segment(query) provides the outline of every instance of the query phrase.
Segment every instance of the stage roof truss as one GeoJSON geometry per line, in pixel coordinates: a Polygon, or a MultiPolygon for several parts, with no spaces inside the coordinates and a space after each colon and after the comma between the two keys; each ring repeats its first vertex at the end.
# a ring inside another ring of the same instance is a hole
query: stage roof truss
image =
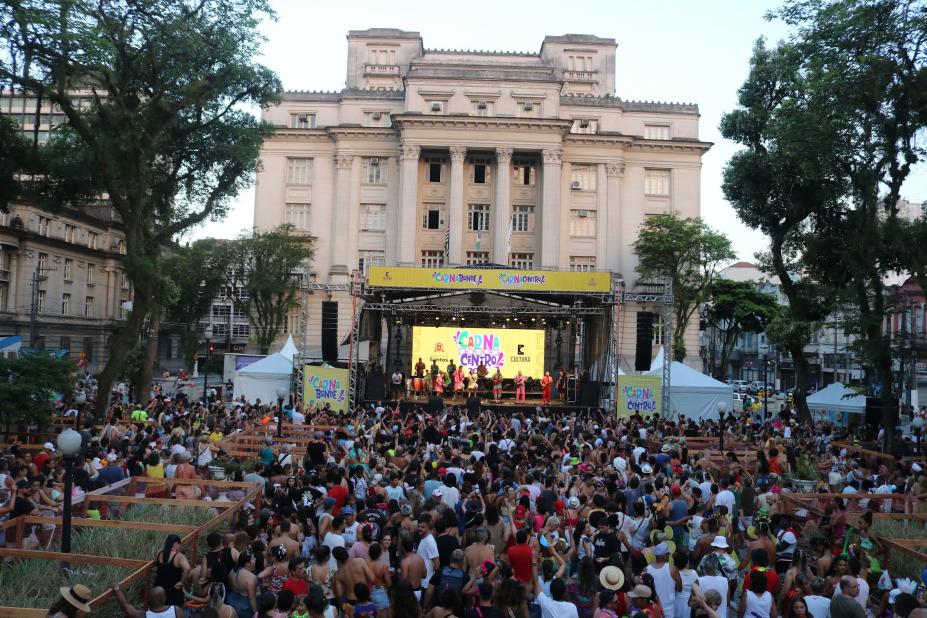
{"type": "Polygon", "coordinates": [[[429,304],[411,304],[368,302],[364,304],[364,310],[391,312],[398,314],[433,313],[452,313],[474,315],[510,314],[515,313],[521,315],[546,315],[569,316],[600,315],[605,310],[604,306],[595,307],[564,305],[533,307],[507,307],[472,305],[449,306],[429,304]]]}

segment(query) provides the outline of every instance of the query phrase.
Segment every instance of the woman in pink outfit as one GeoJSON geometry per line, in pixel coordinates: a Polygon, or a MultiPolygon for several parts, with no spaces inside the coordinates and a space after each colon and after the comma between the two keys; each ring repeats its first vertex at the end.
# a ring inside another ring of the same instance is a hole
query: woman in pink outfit
{"type": "Polygon", "coordinates": [[[453,376],[453,382],[454,398],[463,393],[464,387],[464,373],[462,367],[458,366],[453,376]]]}
{"type": "Polygon", "coordinates": [[[436,395],[440,397],[443,396],[444,388],[444,379],[443,375],[440,371],[435,378],[434,387],[434,391],[436,395]]]}
{"type": "Polygon", "coordinates": [[[525,393],[525,376],[519,370],[514,380],[516,388],[516,401],[526,402],[525,393]]]}

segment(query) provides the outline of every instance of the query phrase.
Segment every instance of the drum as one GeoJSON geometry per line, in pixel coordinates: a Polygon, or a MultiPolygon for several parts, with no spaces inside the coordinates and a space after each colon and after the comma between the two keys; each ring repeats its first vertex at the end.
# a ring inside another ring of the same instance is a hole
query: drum
{"type": "Polygon", "coordinates": [[[413,387],[416,392],[420,392],[424,391],[425,383],[423,378],[413,378],[413,387]]]}

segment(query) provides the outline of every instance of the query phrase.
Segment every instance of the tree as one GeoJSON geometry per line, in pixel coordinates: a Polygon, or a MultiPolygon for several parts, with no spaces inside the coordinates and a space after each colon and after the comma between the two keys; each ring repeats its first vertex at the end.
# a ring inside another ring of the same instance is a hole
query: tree
{"type": "Polygon", "coordinates": [[[195,364],[199,335],[198,322],[210,312],[213,301],[227,282],[230,253],[223,243],[214,239],[203,239],[178,249],[165,260],[165,273],[174,290],[166,309],[166,318],[172,329],[179,333],[181,354],[187,368],[195,364]]]}
{"type": "Polygon", "coordinates": [[[58,392],[70,397],[75,380],[76,364],[66,359],[60,359],[45,353],[36,353],[14,358],[0,357],[0,424],[35,424],[43,427],[54,412],[52,404],[58,392]]]}
{"type": "Polygon", "coordinates": [[[685,331],[692,316],[709,296],[721,264],[736,257],[727,238],[722,234],[712,230],[700,218],[681,218],[675,213],[649,216],[642,225],[638,237],[633,246],[639,260],[637,270],[644,278],[669,277],[673,288],[675,320],[673,335],[673,352],[675,360],[682,362],[686,355],[684,336],[685,331]]]}
{"type": "Polygon", "coordinates": [[[719,279],[714,283],[707,306],[706,316],[708,323],[718,330],[721,336],[721,360],[718,379],[726,379],[728,359],[739,336],[746,333],[760,333],[765,331],[768,326],[780,314],[780,307],[774,295],[761,291],[753,282],[741,282],[724,279],[719,279]]]}
{"type": "Polygon", "coordinates": [[[223,217],[230,199],[252,181],[261,142],[273,130],[242,108],[247,105],[266,106],[278,100],[279,80],[269,69],[251,62],[263,40],[257,29],[263,16],[274,16],[266,0],[0,0],[0,38],[7,46],[0,60],[0,83],[20,88],[56,105],[67,119],[49,143],[46,172],[38,178],[53,190],[33,192],[55,205],[106,197],[126,228],[125,269],[134,289],[134,307],[126,323],[110,340],[108,363],[99,377],[98,413],[105,408],[110,385],[139,337],[146,333],[148,349],[134,386],[140,399],[147,398],[160,318],[171,289],[164,274],[162,255],[175,237],[199,223],[223,217]]]}
{"type": "Polygon", "coordinates": [[[261,354],[268,354],[271,344],[284,327],[288,313],[295,304],[297,286],[294,280],[294,274],[313,257],[312,239],[307,236],[293,234],[293,226],[284,225],[265,232],[255,231],[234,241],[230,249],[229,286],[245,288],[246,298],[235,300],[247,313],[261,354]]]}

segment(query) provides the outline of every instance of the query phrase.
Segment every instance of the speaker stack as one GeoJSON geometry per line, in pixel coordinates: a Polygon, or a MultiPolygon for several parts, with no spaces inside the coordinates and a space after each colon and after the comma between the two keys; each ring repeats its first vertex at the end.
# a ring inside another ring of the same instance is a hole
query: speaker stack
{"type": "Polygon", "coordinates": [[[330,364],[335,364],[338,360],[338,342],[337,337],[338,315],[338,302],[334,301],[322,301],[322,356],[324,361],[330,364]]]}
{"type": "Polygon", "coordinates": [[[652,361],[652,350],[654,313],[640,311],[637,314],[636,335],[635,371],[649,371],[652,361]]]}

